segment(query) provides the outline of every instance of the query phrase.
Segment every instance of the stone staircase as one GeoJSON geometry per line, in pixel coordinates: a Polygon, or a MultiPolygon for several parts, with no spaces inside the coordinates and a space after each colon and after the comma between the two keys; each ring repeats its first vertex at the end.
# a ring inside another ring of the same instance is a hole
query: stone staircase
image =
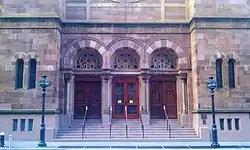
{"type": "Polygon", "coordinates": [[[166,122],[163,120],[151,120],[151,124],[144,127],[144,139],[143,134],[142,127],[140,121],[132,119],[127,121],[128,131],[126,135],[126,124],[125,120],[121,119],[117,120],[113,118],[111,129],[111,139],[110,136],[110,125],[102,125],[101,120],[87,120],[86,126],[84,134],[84,138],[82,138],[82,127],[81,129],[82,120],[73,120],[70,128],[66,127],[60,128],[57,133],[55,140],[77,141],[88,140],[92,141],[119,140],[161,140],[165,141],[167,140],[192,141],[200,139],[195,132],[193,128],[184,128],[181,124],[177,119],[169,120],[169,122],[171,125],[171,139],[169,136],[169,130],[167,130],[166,122]]]}

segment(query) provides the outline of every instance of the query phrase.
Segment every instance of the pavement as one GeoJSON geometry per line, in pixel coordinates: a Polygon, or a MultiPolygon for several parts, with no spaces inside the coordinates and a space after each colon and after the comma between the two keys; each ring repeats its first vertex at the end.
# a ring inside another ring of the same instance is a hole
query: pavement
{"type": "MultiPolygon", "coordinates": [[[[210,148],[211,143],[209,142],[156,142],[129,142],[125,141],[121,142],[46,142],[47,146],[46,148],[39,148],[37,147],[38,141],[13,141],[12,144],[12,148],[9,148],[9,144],[7,140],[5,143],[5,147],[4,148],[0,148],[0,150],[10,150],[8,149],[17,150],[37,150],[41,149],[52,150],[80,150],[78,149],[85,150],[165,150],[163,149],[172,150],[185,150],[189,149],[202,150],[207,149],[211,150],[216,148],[210,148]]],[[[250,150],[250,142],[220,142],[220,148],[218,149],[227,150],[250,150]]]]}

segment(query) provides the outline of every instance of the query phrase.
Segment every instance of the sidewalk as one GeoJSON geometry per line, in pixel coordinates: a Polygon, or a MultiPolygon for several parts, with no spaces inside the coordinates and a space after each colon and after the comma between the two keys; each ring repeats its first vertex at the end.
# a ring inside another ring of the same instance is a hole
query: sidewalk
{"type": "MultiPolygon", "coordinates": [[[[193,149],[197,150],[202,149],[211,149],[210,147],[211,143],[209,142],[129,142],[123,141],[125,142],[47,142],[47,148],[45,149],[53,150],[57,149],[66,150],[74,149],[99,150],[105,150],[107,149],[112,150],[116,149],[123,150],[129,150],[136,149],[145,150],[145,149],[149,150],[154,150],[167,149],[172,150],[193,149]]],[[[234,150],[250,150],[250,142],[220,142],[219,144],[221,145],[221,149],[234,150]]],[[[12,144],[12,149],[15,150],[21,150],[36,149],[37,147],[38,141],[13,141],[12,144]]],[[[1,149],[8,149],[8,140],[5,145],[6,148],[0,148],[1,149]]]]}

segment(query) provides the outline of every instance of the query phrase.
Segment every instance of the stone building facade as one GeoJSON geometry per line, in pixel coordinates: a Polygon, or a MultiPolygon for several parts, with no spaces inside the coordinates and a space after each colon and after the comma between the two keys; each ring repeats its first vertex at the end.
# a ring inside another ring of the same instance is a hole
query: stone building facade
{"type": "Polygon", "coordinates": [[[86,105],[91,106],[92,111],[88,117],[101,119],[103,124],[109,123],[108,114],[112,107],[112,117],[118,119],[124,119],[125,107],[130,119],[137,119],[142,108],[143,122],[149,125],[151,118],[161,119],[161,111],[163,104],[166,108],[170,119],[178,119],[184,126],[193,127],[201,139],[205,140],[209,139],[211,124],[211,103],[206,83],[209,76],[214,76],[221,85],[215,92],[216,118],[220,140],[247,141],[250,137],[245,133],[249,132],[250,84],[248,83],[250,64],[248,59],[250,55],[249,48],[250,33],[249,28],[250,4],[249,0],[211,0],[206,2],[198,0],[39,0],[0,0],[0,73],[1,77],[0,106],[0,119],[7,124],[0,124],[0,129],[8,134],[13,134],[15,140],[37,140],[39,136],[41,113],[41,89],[32,83],[40,79],[41,74],[46,74],[53,84],[47,90],[46,101],[46,135],[48,140],[53,140],[58,129],[66,124],[71,119],[82,119],[86,105]],[[31,59],[35,62],[32,66],[31,59]]]}

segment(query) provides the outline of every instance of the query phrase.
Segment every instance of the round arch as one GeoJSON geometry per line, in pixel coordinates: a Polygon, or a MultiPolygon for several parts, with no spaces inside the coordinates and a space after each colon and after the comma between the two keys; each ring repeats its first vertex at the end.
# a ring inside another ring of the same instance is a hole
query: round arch
{"type": "Polygon", "coordinates": [[[111,61],[111,65],[110,68],[116,70],[125,70],[123,71],[132,70],[136,70],[140,69],[140,57],[134,49],[125,47],[126,48],[121,48],[117,50],[116,51],[112,56],[110,60],[111,61]]]}
{"type": "Polygon", "coordinates": [[[107,49],[108,49],[107,53],[106,58],[108,61],[108,66],[112,67],[111,66],[111,61],[110,56],[112,57],[116,55],[115,52],[124,48],[128,48],[134,50],[139,57],[139,66],[142,67],[143,67],[145,60],[145,50],[143,44],[141,43],[137,40],[132,38],[125,37],[123,38],[117,39],[113,41],[109,44],[107,49]]]}
{"type": "Polygon", "coordinates": [[[168,39],[161,39],[154,41],[149,44],[148,45],[146,48],[147,59],[146,64],[148,68],[149,66],[149,58],[152,53],[156,50],[157,50],[161,48],[166,48],[172,50],[176,53],[177,59],[179,61],[177,61],[179,68],[177,69],[189,69],[191,67],[190,62],[189,54],[176,42],[168,39]]]}
{"type": "MultiPolygon", "coordinates": [[[[78,52],[79,52],[85,48],[90,48],[95,49],[102,57],[107,50],[103,43],[100,42],[94,39],[85,38],[87,39],[82,39],[74,42],[71,46],[67,48],[61,56],[62,56],[62,64],[63,68],[70,68],[68,69],[74,68],[74,59],[78,52]]],[[[106,59],[103,59],[103,64],[106,64],[106,59]]]]}
{"type": "Polygon", "coordinates": [[[10,63],[15,64],[18,59],[23,59],[24,62],[27,62],[27,54],[23,52],[18,52],[14,54],[12,58],[12,62],[10,63]]]}
{"type": "Polygon", "coordinates": [[[211,55],[210,64],[211,65],[215,65],[216,60],[219,59],[220,59],[224,62],[225,62],[226,56],[224,53],[220,52],[216,52],[212,57],[211,55]]]}

